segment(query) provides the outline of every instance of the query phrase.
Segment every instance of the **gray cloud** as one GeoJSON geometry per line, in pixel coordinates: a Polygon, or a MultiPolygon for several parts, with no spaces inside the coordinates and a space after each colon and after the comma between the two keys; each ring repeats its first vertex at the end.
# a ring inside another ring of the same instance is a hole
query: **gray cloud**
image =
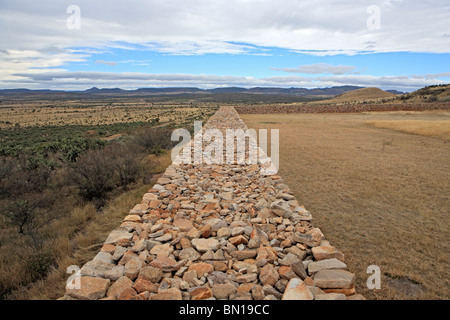
{"type": "Polygon", "coordinates": [[[36,88],[42,87],[46,88],[51,87],[62,88],[66,87],[84,89],[94,86],[103,87],[120,87],[126,89],[135,89],[141,87],[193,86],[204,88],[231,86],[253,87],[257,86],[266,87],[274,86],[285,87],[302,87],[309,88],[346,85],[355,85],[369,87],[375,86],[384,89],[414,90],[429,85],[438,83],[437,79],[417,78],[402,75],[398,76],[343,75],[318,76],[314,77],[290,76],[265,77],[259,78],[254,77],[183,74],[157,74],[124,72],[126,73],[100,72],[70,72],[58,71],[54,72],[28,73],[18,73],[13,75],[21,78],[9,81],[14,84],[36,82],[36,88]]]}
{"type": "Polygon", "coordinates": [[[280,71],[295,73],[317,74],[321,74],[325,73],[329,74],[340,75],[348,73],[355,70],[356,67],[349,65],[333,65],[326,63],[315,63],[317,64],[302,65],[295,68],[272,68],[272,69],[280,71]]]}
{"type": "Polygon", "coordinates": [[[113,61],[106,61],[102,60],[98,60],[94,62],[96,63],[94,64],[103,64],[111,66],[113,66],[117,65],[117,63],[113,61]]]}
{"type": "Polygon", "coordinates": [[[38,6],[35,1],[24,1],[2,0],[0,15],[0,29],[9,31],[2,35],[2,47],[18,49],[57,45],[64,48],[78,46],[107,47],[113,43],[130,43],[145,46],[149,44],[164,52],[176,54],[200,54],[204,52],[230,53],[250,50],[243,43],[259,46],[278,47],[306,52],[358,52],[367,50],[367,44],[377,44],[372,50],[378,52],[405,51],[449,52],[449,38],[442,35],[442,30],[450,30],[450,4],[447,0],[436,1],[431,5],[425,1],[375,1],[371,0],[343,1],[323,0],[319,4],[309,1],[286,0],[272,1],[250,0],[207,1],[194,0],[187,3],[181,0],[166,1],[152,0],[143,1],[135,0],[125,1],[113,0],[101,3],[87,0],[78,0],[77,4],[81,10],[81,29],[72,31],[66,27],[67,14],[65,10],[70,3],[62,1],[41,1],[38,6]],[[369,30],[366,23],[369,16],[365,10],[373,4],[380,6],[381,30],[369,30]]]}

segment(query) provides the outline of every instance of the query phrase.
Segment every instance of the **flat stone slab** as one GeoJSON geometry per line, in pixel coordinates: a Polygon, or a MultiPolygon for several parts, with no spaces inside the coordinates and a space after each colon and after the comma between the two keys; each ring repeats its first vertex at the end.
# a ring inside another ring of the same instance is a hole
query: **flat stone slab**
{"type": "Polygon", "coordinates": [[[314,284],[318,287],[324,289],[336,289],[340,288],[347,289],[352,287],[354,283],[355,275],[349,271],[343,270],[321,270],[314,275],[314,284]]]}
{"type": "Polygon", "coordinates": [[[116,244],[121,241],[126,240],[128,241],[132,239],[133,235],[133,234],[128,232],[124,230],[113,230],[109,235],[104,244],[116,244]]]}
{"type": "Polygon", "coordinates": [[[66,294],[71,297],[76,299],[89,300],[94,300],[99,299],[104,297],[110,285],[111,281],[108,279],[99,278],[97,277],[83,276],[79,278],[80,284],[79,288],[71,288],[66,289],[66,294]]]}
{"type": "Polygon", "coordinates": [[[331,258],[333,259],[328,259],[317,261],[310,262],[308,265],[308,271],[310,275],[311,275],[319,271],[327,269],[338,269],[343,270],[347,269],[347,265],[343,262],[335,258],[331,258]]]}

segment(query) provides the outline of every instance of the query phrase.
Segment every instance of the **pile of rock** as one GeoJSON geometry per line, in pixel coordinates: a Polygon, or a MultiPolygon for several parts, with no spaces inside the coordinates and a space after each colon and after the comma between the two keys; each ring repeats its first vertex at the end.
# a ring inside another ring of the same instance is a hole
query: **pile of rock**
{"type": "MultiPolygon", "coordinates": [[[[228,164],[224,165],[185,164],[174,162],[157,182],[143,197],[142,202],[133,207],[119,228],[111,232],[97,256],[82,267],[79,288],[67,288],[64,299],[200,300],[205,299],[260,300],[299,299],[316,300],[330,299],[337,300],[364,298],[355,293],[354,274],[347,270],[343,254],[325,240],[322,232],[311,224],[311,215],[295,198],[279,175],[265,176],[260,173],[262,167],[258,164],[246,165],[228,164]]],[[[204,126],[222,129],[246,127],[233,107],[223,107],[204,126]]]]}

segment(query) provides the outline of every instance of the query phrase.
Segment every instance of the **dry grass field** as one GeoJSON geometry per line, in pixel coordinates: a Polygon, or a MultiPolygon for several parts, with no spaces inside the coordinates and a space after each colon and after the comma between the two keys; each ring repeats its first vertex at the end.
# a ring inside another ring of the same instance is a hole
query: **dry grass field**
{"type": "Polygon", "coordinates": [[[33,102],[18,106],[16,105],[0,105],[0,128],[10,128],[16,126],[22,127],[37,126],[55,126],[78,125],[104,125],[117,123],[144,122],[148,122],[158,118],[158,122],[173,122],[180,119],[194,117],[200,114],[204,109],[186,104],[173,104],[169,105],[161,104],[155,105],[148,103],[137,101],[129,103],[104,103],[94,102],[82,103],[75,101],[62,101],[64,102],[41,103],[33,102]]]}
{"type": "Polygon", "coordinates": [[[450,119],[446,120],[395,120],[367,121],[366,123],[374,126],[378,128],[383,128],[401,131],[408,133],[441,138],[446,140],[450,140],[450,119]]]}
{"type": "Polygon", "coordinates": [[[249,128],[280,129],[280,174],[294,192],[297,198],[314,216],[313,224],[321,229],[331,243],[344,252],[349,269],[357,275],[357,292],[364,294],[368,299],[449,299],[450,221],[450,150],[448,124],[450,117],[448,112],[369,112],[348,114],[241,114],[242,118],[249,128]],[[369,265],[379,265],[382,274],[380,290],[369,290],[365,284],[369,276],[366,272],[369,265]],[[419,129],[425,124],[428,130],[419,129]],[[415,124],[411,130],[411,123],[415,124]]]}

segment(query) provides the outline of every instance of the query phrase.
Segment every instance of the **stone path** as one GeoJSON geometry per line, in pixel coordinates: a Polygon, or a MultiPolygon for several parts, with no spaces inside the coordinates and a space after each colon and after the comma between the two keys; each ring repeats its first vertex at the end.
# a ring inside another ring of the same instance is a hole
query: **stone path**
{"type": "MultiPolygon", "coordinates": [[[[67,288],[63,299],[183,300],[219,299],[242,300],[325,300],[365,299],[355,292],[355,275],[348,271],[342,253],[326,241],[322,232],[311,224],[311,214],[298,202],[280,176],[260,174],[264,166],[257,164],[246,165],[230,164],[184,164],[174,160],[157,183],[143,197],[142,202],[136,205],[124,219],[123,223],[109,235],[99,253],[81,268],[80,288],[67,288]]],[[[233,107],[221,107],[202,128],[214,128],[223,131],[228,128],[247,128],[233,107]]]]}

